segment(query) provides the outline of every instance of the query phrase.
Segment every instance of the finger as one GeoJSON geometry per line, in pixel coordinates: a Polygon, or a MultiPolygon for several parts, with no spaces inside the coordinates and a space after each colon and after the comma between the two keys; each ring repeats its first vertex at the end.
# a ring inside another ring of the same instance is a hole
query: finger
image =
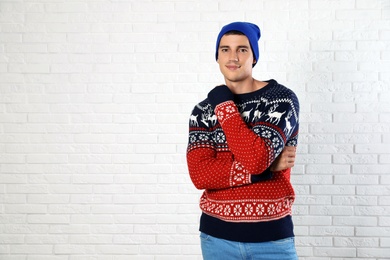
{"type": "Polygon", "coordinates": [[[285,158],[285,160],[284,161],[287,166],[288,166],[295,163],[295,159],[293,158],[285,158]]]}
{"type": "Polygon", "coordinates": [[[296,155],[295,153],[291,153],[293,154],[289,154],[288,157],[291,158],[295,159],[296,155]]]}
{"type": "Polygon", "coordinates": [[[295,162],[295,157],[287,157],[286,159],[285,157],[285,162],[288,164],[294,164],[295,162]]]}
{"type": "Polygon", "coordinates": [[[294,166],[295,165],[295,161],[288,161],[286,165],[288,169],[289,168],[290,168],[294,166]]]}
{"type": "Polygon", "coordinates": [[[286,150],[285,152],[288,156],[295,157],[296,155],[296,149],[288,149],[290,150],[286,150]]]}
{"type": "Polygon", "coordinates": [[[296,157],[296,153],[294,152],[288,152],[286,151],[283,155],[284,157],[291,158],[295,158],[296,157]]]}
{"type": "Polygon", "coordinates": [[[296,151],[296,147],[294,146],[286,146],[285,145],[284,150],[289,151],[296,151]]]}

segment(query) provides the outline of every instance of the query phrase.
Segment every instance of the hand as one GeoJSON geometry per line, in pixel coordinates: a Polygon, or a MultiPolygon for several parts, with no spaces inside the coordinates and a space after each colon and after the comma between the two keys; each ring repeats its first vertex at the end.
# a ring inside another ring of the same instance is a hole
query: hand
{"type": "Polygon", "coordinates": [[[219,104],[229,100],[233,100],[234,99],[234,95],[226,85],[220,85],[211,90],[208,94],[208,99],[214,110],[218,104],[219,104]]]}
{"type": "Polygon", "coordinates": [[[281,171],[286,169],[291,168],[294,166],[296,154],[296,147],[292,146],[286,146],[283,150],[282,152],[275,160],[271,165],[270,170],[273,171],[281,171]]]}

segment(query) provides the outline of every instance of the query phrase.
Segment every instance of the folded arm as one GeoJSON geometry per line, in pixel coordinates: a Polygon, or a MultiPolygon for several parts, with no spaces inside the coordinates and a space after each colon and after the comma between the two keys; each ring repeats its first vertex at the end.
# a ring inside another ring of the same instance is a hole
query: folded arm
{"type": "MultiPolygon", "coordinates": [[[[219,146],[214,137],[216,129],[207,127],[204,125],[193,126],[190,121],[190,140],[187,152],[187,160],[189,172],[194,185],[199,189],[221,189],[250,184],[256,182],[265,180],[272,177],[271,171],[277,171],[284,170],[293,166],[295,155],[295,150],[292,155],[288,147],[285,152],[281,153],[285,145],[287,138],[279,126],[269,123],[265,124],[264,128],[270,129],[276,134],[271,138],[264,138],[261,131],[256,133],[250,129],[242,118],[236,106],[233,101],[233,96],[226,86],[219,86],[209,93],[208,99],[214,112],[217,117],[223,132],[219,132],[227,140],[228,147],[219,146]]],[[[192,118],[199,116],[200,119],[202,112],[198,105],[193,111],[192,118]]]]}

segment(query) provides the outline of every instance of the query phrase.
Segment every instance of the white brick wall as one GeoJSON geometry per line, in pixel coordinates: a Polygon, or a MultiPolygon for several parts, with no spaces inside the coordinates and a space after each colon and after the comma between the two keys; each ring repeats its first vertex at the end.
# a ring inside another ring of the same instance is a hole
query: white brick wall
{"type": "Polygon", "coordinates": [[[209,89],[222,82],[214,56],[215,38],[221,26],[235,20],[246,20],[259,24],[263,34],[260,44],[261,58],[254,71],[256,79],[274,78],[297,92],[301,103],[301,130],[298,160],[292,178],[297,195],[294,211],[299,259],[325,260],[358,259],[390,259],[390,2],[386,0],[223,0],[112,1],[0,0],[0,260],[57,260],[200,259],[198,224],[199,211],[197,203],[200,194],[189,181],[185,160],[188,116],[195,103],[205,97],[209,89]]]}

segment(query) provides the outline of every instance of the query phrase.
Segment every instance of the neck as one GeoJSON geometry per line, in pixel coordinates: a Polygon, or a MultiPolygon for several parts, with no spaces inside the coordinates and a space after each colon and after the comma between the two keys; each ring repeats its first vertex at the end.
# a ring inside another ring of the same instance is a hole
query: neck
{"type": "Polygon", "coordinates": [[[253,77],[249,78],[244,81],[235,82],[229,81],[226,80],[226,84],[233,94],[239,94],[250,93],[255,91],[265,86],[268,83],[255,80],[253,77]]]}

